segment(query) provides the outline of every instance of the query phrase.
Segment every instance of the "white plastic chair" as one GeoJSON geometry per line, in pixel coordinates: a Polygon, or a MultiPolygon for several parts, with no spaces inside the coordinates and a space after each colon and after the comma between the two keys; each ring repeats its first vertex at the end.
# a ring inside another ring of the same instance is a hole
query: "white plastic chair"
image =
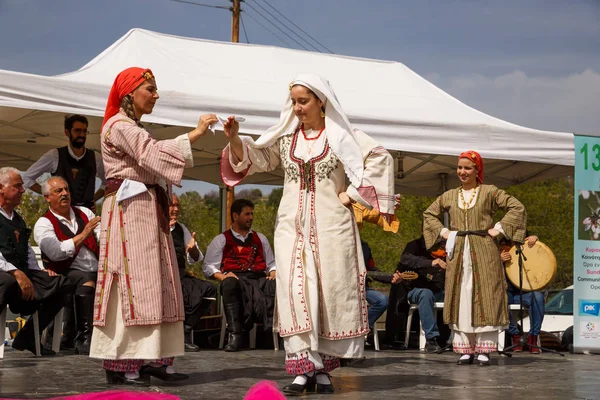
{"type": "MultiPolygon", "coordinates": [[[[60,345],[62,329],[63,309],[61,309],[54,318],[54,324],[52,350],[58,354],[60,350],[60,345]]],[[[4,355],[5,340],[9,333],[6,324],[7,307],[0,312],[0,359],[2,359],[4,355]]],[[[36,356],[41,356],[41,348],[39,326],[39,318],[37,310],[30,318],[33,318],[34,330],[35,352],[36,356]]]]}
{"type": "MultiPolygon", "coordinates": [[[[410,337],[410,329],[412,324],[412,320],[414,312],[418,310],[418,304],[410,304],[409,312],[407,317],[407,321],[405,337],[405,346],[408,346],[409,341],[410,337]]],[[[419,321],[419,329],[420,333],[419,340],[419,350],[425,350],[426,339],[425,334],[422,328],[420,320],[419,321]]],[[[436,302],[434,306],[436,321],[437,319],[437,314],[439,310],[443,310],[444,306],[444,302],[436,302]]]]}

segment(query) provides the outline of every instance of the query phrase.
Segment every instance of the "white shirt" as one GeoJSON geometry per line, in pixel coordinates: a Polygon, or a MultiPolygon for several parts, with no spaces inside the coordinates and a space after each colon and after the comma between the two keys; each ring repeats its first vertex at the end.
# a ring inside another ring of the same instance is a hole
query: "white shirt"
{"type": "MultiPolygon", "coordinates": [[[[32,186],[40,176],[46,173],[55,173],[58,167],[59,159],[59,154],[58,149],[51,149],[39,158],[35,163],[31,165],[29,169],[22,174],[22,178],[26,189],[32,186]]],[[[100,189],[105,187],[105,174],[101,156],[99,154],[95,154],[96,170],[96,175],[101,181],[100,189]]],[[[88,150],[85,150],[82,156],[76,156],[72,151],[71,147],[67,146],[68,151],[70,156],[79,161],[85,156],[88,150]]]]}
{"type": "MultiPolygon", "coordinates": [[[[213,239],[207,248],[207,253],[203,265],[203,274],[208,278],[218,272],[221,272],[221,266],[223,255],[223,250],[226,243],[225,235],[222,232],[213,239]]],[[[267,267],[267,272],[269,272],[276,269],[274,256],[268,240],[264,235],[258,232],[253,232],[257,234],[261,241],[263,249],[263,254],[267,267]]],[[[249,234],[254,231],[250,230],[247,236],[243,236],[232,229],[230,230],[234,237],[242,241],[246,240],[249,234]]]]}
{"type": "MultiPolygon", "coordinates": [[[[41,270],[37,262],[34,250],[32,249],[31,245],[28,245],[28,269],[35,270],[41,270]]],[[[7,272],[18,269],[14,265],[6,260],[0,251],[0,271],[7,272]]],[[[14,214],[14,210],[9,216],[6,212],[1,206],[0,208],[0,213],[5,217],[10,220],[12,220],[14,214]]]]}
{"type": "MultiPolygon", "coordinates": [[[[50,220],[45,217],[40,217],[36,223],[33,231],[35,240],[43,254],[53,261],[63,261],[72,258],[76,250],[73,238],[61,242],[58,238],[50,220]]],[[[88,272],[97,272],[98,268],[98,258],[93,252],[83,245],[81,245],[80,249],[70,268],[88,272]]],[[[69,220],[55,213],[51,209],[52,214],[73,233],[76,234],[79,228],[75,214],[71,208],[69,220]]],[[[95,217],[94,213],[86,207],[75,206],[86,215],[89,221],[95,217]]],[[[98,224],[93,233],[99,243],[100,228],[100,224],[98,224]]]]}
{"type": "MultiPolygon", "coordinates": [[[[189,252],[190,251],[186,252],[187,263],[190,264],[198,263],[204,259],[204,255],[203,254],[199,249],[197,242],[195,242],[195,246],[199,253],[198,259],[194,259],[190,256],[189,252]]],[[[181,227],[183,229],[183,233],[184,247],[186,247],[189,242],[192,238],[192,236],[190,232],[187,227],[183,224],[179,222],[177,222],[181,227]]],[[[174,225],[170,227],[171,232],[175,229],[175,225],[174,225]]]]}

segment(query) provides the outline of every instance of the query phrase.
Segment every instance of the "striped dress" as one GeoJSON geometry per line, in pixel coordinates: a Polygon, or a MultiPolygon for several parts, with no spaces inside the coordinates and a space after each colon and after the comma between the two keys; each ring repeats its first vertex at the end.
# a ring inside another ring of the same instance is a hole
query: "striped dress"
{"type": "MultiPolygon", "coordinates": [[[[445,293],[444,322],[454,325],[455,329],[465,332],[478,332],[477,327],[484,331],[508,325],[507,285],[499,250],[493,238],[470,235],[466,237],[457,237],[453,258],[447,261],[445,293]],[[465,267],[472,269],[472,289],[470,305],[470,315],[458,316],[461,309],[461,288],[465,267]],[[465,258],[465,248],[470,253],[465,258]],[[463,261],[469,261],[467,267],[463,261]]],[[[440,196],[424,213],[424,236],[427,248],[431,248],[438,240],[443,227],[444,211],[449,213],[449,229],[453,231],[476,230],[487,230],[495,227],[493,217],[497,210],[505,210],[506,214],[499,222],[499,227],[507,238],[516,241],[523,241],[525,237],[526,223],[526,212],[524,206],[515,198],[493,185],[479,185],[476,197],[471,203],[471,207],[466,209],[460,204],[459,189],[451,189],[440,196]]]]}
{"type": "MultiPolygon", "coordinates": [[[[94,311],[94,326],[90,357],[114,360],[139,359],[156,359],[183,355],[183,331],[184,307],[177,263],[171,235],[160,228],[157,210],[155,189],[150,189],[117,203],[115,194],[106,196],[102,208],[98,278],[94,311]]],[[[184,168],[192,163],[188,140],[186,146],[182,137],[171,140],[156,141],[145,129],[139,127],[121,112],[109,119],[102,132],[101,147],[107,179],[129,179],[148,184],[164,183],[179,184],[182,178],[184,168]]]]}

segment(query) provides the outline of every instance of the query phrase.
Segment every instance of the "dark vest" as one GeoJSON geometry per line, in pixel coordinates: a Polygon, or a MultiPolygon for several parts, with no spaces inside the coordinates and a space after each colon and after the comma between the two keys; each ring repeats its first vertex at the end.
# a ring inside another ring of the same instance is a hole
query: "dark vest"
{"type": "Polygon", "coordinates": [[[25,222],[16,211],[13,211],[13,216],[12,220],[7,219],[4,215],[0,214],[0,251],[6,260],[20,270],[24,271],[28,271],[28,254],[29,248],[28,241],[31,234],[31,229],[27,228],[25,222]]]}
{"type": "Polygon", "coordinates": [[[68,183],[71,196],[72,205],[81,206],[92,208],[94,204],[93,200],[95,192],[96,164],[94,151],[88,149],[82,159],[77,160],[70,155],[67,146],[58,148],[58,164],[57,169],[53,174],[64,178],[68,183]]]}
{"type": "Polygon", "coordinates": [[[176,254],[177,261],[179,269],[180,277],[184,277],[186,266],[186,249],[185,251],[186,244],[184,240],[184,231],[182,227],[179,223],[176,223],[171,233],[176,254]]]}
{"type": "Polygon", "coordinates": [[[226,241],[223,251],[223,256],[221,266],[221,272],[238,271],[266,271],[266,264],[263,252],[262,243],[258,235],[253,232],[248,235],[245,242],[243,242],[233,236],[231,229],[222,233],[225,235],[226,241]]]}
{"type": "MultiPolygon", "coordinates": [[[[78,229],[76,233],[74,233],[66,226],[49,210],[45,213],[43,217],[47,218],[52,224],[57,237],[60,242],[71,239],[82,232],[85,226],[89,221],[87,215],[79,209],[72,207],[74,213],[77,221],[78,229]]],[[[51,261],[42,251],[42,259],[45,268],[60,273],[60,272],[69,268],[77,256],[81,248],[81,247],[75,249],[74,255],[68,259],[60,261],[51,261]]],[[[83,243],[83,245],[93,252],[98,259],[99,253],[99,245],[94,235],[92,233],[83,243]]]]}

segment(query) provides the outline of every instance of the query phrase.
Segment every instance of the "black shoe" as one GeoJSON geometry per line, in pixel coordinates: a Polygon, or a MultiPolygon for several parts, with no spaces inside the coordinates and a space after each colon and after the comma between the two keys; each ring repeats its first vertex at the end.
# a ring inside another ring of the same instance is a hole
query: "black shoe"
{"type": "Polygon", "coordinates": [[[486,360],[481,360],[477,359],[477,362],[478,366],[491,366],[491,360],[489,354],[487,356],[488,359],[486,360]]]}
{"type": "Polygon", "coordinates": [[[467,359],[460,359],[457,361],[457,365],[468,365],[473,364],[474,358],[474,354],[471,354],[469,358],[467,359]]]}
{"type": "Polygon", "coordinates": [[[437,342],[437,337],[433,337],[435,338],[428,339],[426,342],[425,347],[425,351],[429,353],[432,353],[440,351],[441,349],[437,342]]]}
{"type": "Polygon", "coordinates": [[[140,374],[140,378],[132,379],[126,377],[124,372],[121,372],[106,370],[106,379],[108,384],[117,385],[125,385],[146,386],[150,386],[150,380],[143,378],[140,374]]]}
{"type": "Polygon", "coordinates": [[[228,337],[228,342],[226,346],[224,347],[224,351],[229,352],[236,352],[240,350],[242,339],[242,334],[240,333],[230,333],[228,337]]]}
{"type": "Polygon", "coordinates": [[[284,387],[282,391],[284,394],[293,396],[302,395],[305,391],[308,393],[315,393],[316,380],[315,375],[309,376],[305,374],[307,380],[305,384],[303,385],[293,383],[284,387]]]}
{"type": "Polygon", "coordinates": [[[145,376],[152,376],[160,379],[164,381],[178,381],[187,379],[188,375],[180,373],[170,373],[172,374],[167,373],[167,366],[164,365],[160,367],[154,367],[150,365],[144,365],[140,371],[140,376],[144,375],[145,376]]]}
{"type": "Polygon", "coordinates": [[[82,295],[75,295],[75,304],[76,318],[77,334],[74,345],[76,353],[82,355],[89,355],[90,350],[93,325],[94,293],[90,294],[82,295]]]}
{"type": "Polygon", "coordinates": [[[197,352],[200,350],[199,346],[196,345],[192,343],[184,343],[184,348],[185,352],[197,352]]]}
{"type": "Polygon", "coordinates": [[[317,394],[333,394],[334,392],[334,387],[332,383],[331,382],[331,377],[328,373],[322,372],[320,372],[315,375],[315,382],[316,380],[316,376],[322,374],[322,375],[326,375],[329,379],[330,383],[328,384],[321,384],[317,382],[316,386],[316,390],[317,394]]]}

